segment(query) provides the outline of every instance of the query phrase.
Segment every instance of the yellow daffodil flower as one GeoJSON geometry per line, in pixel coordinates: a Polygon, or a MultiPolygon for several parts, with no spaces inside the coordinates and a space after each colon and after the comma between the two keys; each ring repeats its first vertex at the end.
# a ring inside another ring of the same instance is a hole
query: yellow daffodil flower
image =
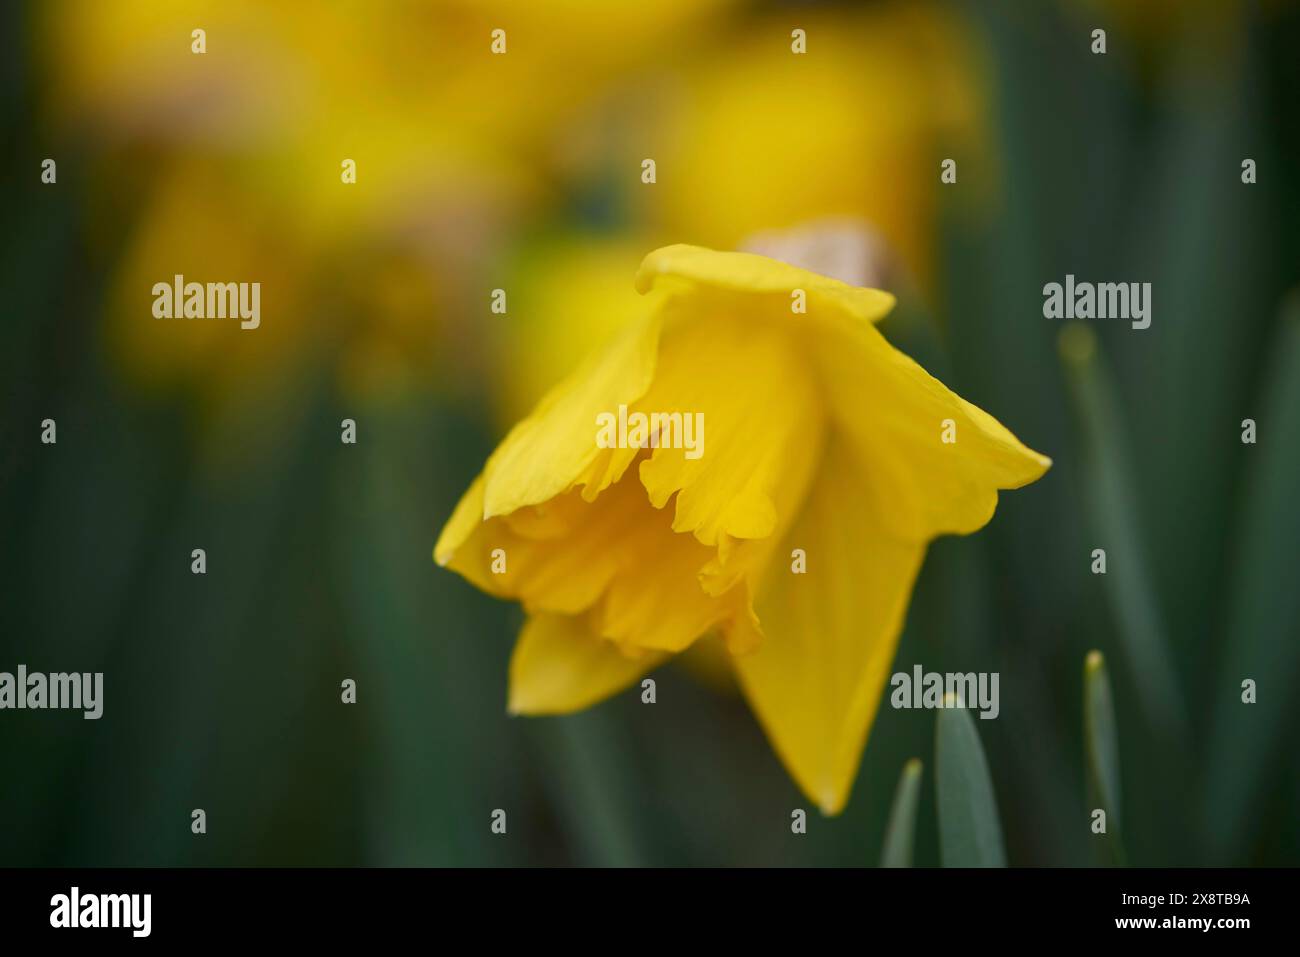
{"type": "Polygon", "coordinates": [[[874,325],[895,303],[886,292],[855,287],[763,256],[672,245],[646,256],[635,279],[644,307],[608,346],[552,391],[506,436],[455,509],[433,550],[435,558],[490,594],[521,601],[528,616],[510,662],[509,710],[523,714],[564,713],[589,706],[618,691],[707,634],[722,635],[741,686],[781,758],[800,787],[829,815],[843,809],[892,661],[910,593],[928,541],[941,533],[973,533],[992,518],[999,491],[1039,479],[1051,462],[1023,445],[991,416],[957,396],[885,340],[874,325]],[[602,415],[702,414],[698,448],[661,441],[603,447],[597,439],[602,415]],[[801,292],[806,312],[792,309],[801,292]]]}

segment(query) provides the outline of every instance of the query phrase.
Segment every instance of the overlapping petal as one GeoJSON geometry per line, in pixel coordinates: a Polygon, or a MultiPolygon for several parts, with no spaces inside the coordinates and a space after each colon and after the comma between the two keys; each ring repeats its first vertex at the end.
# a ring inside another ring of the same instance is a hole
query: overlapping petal
{"type": "Polygon", "coordinates": [[[666,332],[661,354],[659,374],[638,407],[648,410],[666,410],[697,418],[703,426],[703,443],[694,450],[660,445],[638,471],[654,507],[661,508],[675,497],[674,531],[690,531],[704,544],[717,545],[726,538],[761,539],[773,535],[782,521],[788,524],[799,505],[820,450],[823,417],[819,398],[805,358],[793,347],[788,331],[763,318],[741,312],[686,324],[666,332]]]}
{"type": "Polygon", "coordinates": [[[1041,477],[1052,461],[1027,447],[993,417],[954,393],[910,358],[889,344],[876,328],[860,323],[830,321],[812,343],[833,431],[843,434],[857,447],[859,458],[871,463],[880,490],[874,499],[882,525],[897,536],[922,543],[942,534],[968,534],[982,527],[992,517],[1000,490],[1019,488],[1041,477]]]}
{"type": "Polygon", "coordinates": [[[577,490],[504,517],[480,520],[484,479],[477,480],[451,518],[435,551],[436,557],[489,594],[520,601],[529,612],[573,615],[590,611],[589,626],[598,636],[631,647],[678,652],[715,626],[735,616],[737,595],[707,593],[699,584],[699,574],[715,554],[690,535],[673,532],[670,512],[653,508],[635,475],[630,473],[594,501],[587,502],[577,490]]]}
{"type": "Polygon", "coordinates": [[[788,560],[770,565],[756,607],[763,626],[763,641],[754,653],[733,658],[742,689],[780,757],[800,787],[827,814],[839,813],[845,802],[892,662],[912,586],[924,553],[924,545],[894,538],[882,527],[876,509],[864,505],[864,499],[879,493],[870,466],[855,459],[852,447],[841,439],[831,439],[804,510],[777,552],[787,559],[795,548],[804,550],[807,571],[796,575],[788,560]]]}
{"type": "Polygon", "coordinates": [[[518,714],[553,714],[581,710],[619,691],[663,662],[667,655],[654,653],[633,653],[593,634],[581,617],[541,614],[529,618],[519,635],[510,663],[508,711],[518,714]]]}
{"type": "Polygon", "coordinates": [[[750,253],[717,251],[679,243],[656,250],[645,256],[636,277],[636,288],[644,293],[658,286],[683,291],[704,300],[708,291],[739,294],[751,307],[770,308],[794,321],[799,317],[790,310],[792,290],[803,289],[808,295],[810,313],[829,309],[868,322],[874,322],[884,317],[893,307],[896,298],[884,291],[858,287],[769,258],[750,253]]]}
{"type": "Polygon", "coordinates": [[[595,441],[597,416],[636,401],[648,389],[654,377],[661,323],[659,313],[652,309],[629,324],[606,349],[598,353],[542,400],[537,409],[510,432],[485,466],[484,518],[508,514],[522,507],[544,503],[576,485],[582,485],[589,499],[617,480],[635,456],[635,450],[598,448],[595,441]]]}

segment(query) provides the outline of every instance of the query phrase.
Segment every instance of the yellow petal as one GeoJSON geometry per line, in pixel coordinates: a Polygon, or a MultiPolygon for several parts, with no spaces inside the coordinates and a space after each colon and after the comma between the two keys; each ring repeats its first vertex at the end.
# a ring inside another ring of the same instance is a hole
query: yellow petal
{"type": "Polygon", "coordinates": [[[576,489],[551,501],[484,522],[476,521],[483,482],[476,481],[450,519],[434,553],[437,559],[489,594],[522,601],[529,612],[574,615],[590,610],[589,625],[595,634],[630,647],[679,652],[714,627],[738,615],[742,596],[719,587],[706,591],[700,584],[700,575],[717,554],[690,535],[673,532],[670,513],[652,507],[644,489],[631,473],[596,500],[588,503],[576,489]]]}
{"type": "Polygon", "coordinates": [[[630,656],[614,644],[590,633],[581,617],[542,614],[531,616],[526,622],[515,645],[509,668],[509,712],[517,714],[550,714],[571,712],[590,706],[619,691],[663,662],[667,655],[652,653],[630,656]]]}
{"type": "Polygon", "coordinates": [[[893,308],[896,299],[888,292],[857,287],[759,255],[739,252],[721,252],[694,246],[678,244],[661,248],[650,253],[643,261],[636,277],[636,288],[644,293],[661,284],[669,289],[692,291],[691,287],[746,294],[782,311],[794,322],[801,316],[790,312],[792,291],[801,288],[808,296],[808,314],[814,314],[820,307],[840,311],[866,322],[878,321],[893,308]]]}
{"type": "Polygon", "coordinates": [[[909,357],[892,347],[874,326],[843,318],[824,325],[813,343],[832,428],[852,441],[860,460],[870,463],[879,490],[874,502],[880,520],[893,534],[922,543],[939,534],[973,532],[988,522],[996,508],[998,489],[1015,489],[1040,478],[1052,460],[1026,447],[992,416],[955,394],[909,357]]]}
{"type": "Polygon", "coordinates": [[[668,291],[717,309],[719,300],[702,297],[701,289],[746,293],[768,313],[784,313],[816,359],[820,383],[832,415],[832,427],[851,435],[868,461],[889,475],[886,498],[877,504],[892,529],[920,541],[944,533],[968,533],[982,527],[994,513],[998,489],[1016,488],[1040,478],[1051,460],[1027,448],[991,416],[957,396],[908,357],[891,346],[871,324],[892,309],[893,297],[877,290],[861,289],[756,255],[718,252],[691,246],[669,246],[651,253],[643,262],[636,281],[642,291],[661,285],[668,291]],[[799,287],[808,293],[807,314],[789,314],[790,291],[799,287]],[[957,442],[941,442],[945,419],[956,425],[957,442]]]}
{"type": "Polygon", "coordinates": [[[596,443],[598,414],[616,412],[620,405],[633,403],[645,393],[654,376],[660,329],[659,310],[648,304],[647,313],[631,322],[608,347],[592,357],[579,370],[550,392],[531,415],[519,423],[490,457],[485,467],[484,518],[507,514],[525,506],[543,503],[577,485],[585,486],[586,497],[591,498],[617,480],[635,456],[636,450],[598,448],[596,443]]]}
{"type": "Polygon", "coordinates": [[[469,488],[462,496],[439,536],[434,548],[434,558],[438,565],[446,566],[457,552],[482,524],[483,508],[484,478],[481,472],[474,480],[469,488]]]}
{"type": "MultiPolygon", "coordinates": [[[[713,596],[700,586],[700,572],[712,559],[715,553],[690,535],[671,531],[667,515],[643,503],[644,510],[654,517],[632,527],[623,542],[619,543],[617,558],[619,568],[594,615],[597,632],[623,644],[674,652],[683,650],[714,627],[740,614],[744,604],[738,591],[713,596]]],[[[624,481],[644,497],[644,490],[630,478],[624,481]]]]}
{"type": "Polygon", "coordinates": [[[757,604],[765,637],[756,652],[733,659],[741,687],[781,759],[802,790],[827,814],[837,814],[844,806],[890,669],[913,583],[924,552],[924,545],[889,537],[873,509],[862,507],[862,495],[873,492],[871,471],[853,459],[851,448],[832,438],[805,509],[777,553],[784,559],[771,565],[757,604]],[[806,551],[806,573],[793,574],[787,557],[795,547],[806,551]]]}
{"type": "Polygon", "coordinates": [[[675,493],[674,531],[690,531],[705,545],[720,545],[723,538],[762,539],[786,528],[800,505],[821,447],[823,412],[808,362],[785,325],[756,316],[711,313],[665,331],[656,381],[636,407],[647,412],[681,412],[684,420],[699,424],[695,451],[660,445],[638,471],[654,507],[663,508],[675,493]]]}

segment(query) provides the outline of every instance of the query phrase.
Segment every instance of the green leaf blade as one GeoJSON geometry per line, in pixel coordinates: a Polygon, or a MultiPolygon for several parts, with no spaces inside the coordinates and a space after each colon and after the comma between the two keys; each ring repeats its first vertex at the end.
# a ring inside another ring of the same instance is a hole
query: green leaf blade
{"type": "Polygon", "coordinates": [[[919,759],[913,758],[905,764],[899,780],[885,834],[880,867],[899,868],[908,868],[912,866],[915,841],[915,827],[923,767],[919,759]]]}
{"type": "Polygon", "coordinates": [[[1006,862],[1003,838],[993,788],[985,755],[972,719],[964,707],[959,707],[952,696],[946,696],[936,723],[936,783],[942,864],[946,867],[1005,867],[1006,862]]]}
{"type": "Polygon", "coordinates": [[[1105,859],[1110,863],[1122,863],[1124,859],[1120,837],[1120,771],[1118,741],[1112,691],[1103,655],[1094,649],[1086,656],[1084,670],[1084,732],[1090,812],[1099,808],[1105,812],[1105,859]]]}
{"type": "Polygon", "coordinates": [[[1242,848],[1252,839],[1256,816],[1284,772],[1281,759],[1296,712],[1291,689],[1300,677],[1300,589],[1296,589],[1296,548],[1300,538],[1300,444],[1295,441],[1300,432],[1300,289],[1295,289],[1284,304],[1270,374],[1256,405],[1241,414],[1257,420],[1257,444],[1248,446],[1250,459],[1233,550],[1233,577],[1227,584],[1229,603],[1222,655],[1216,671],[1204,767],[1204,793],[1201,822],[1212,864],[1244,863],[1242,848]],[[1243,681],[1254,681],[1256,694],[1247,704],[1243,681]]]}
{"type": "Polygon", "coordinates": [[[1064,327],[1059,338],[1059,348],[1081,433],[1083,471],[1082,482],[1091,528],[1098,544],[1105,548],[1111,567],[1101,579],[1115,618],[1120,644],[1150,721],[1169,745],[1182,747],[1187,738],[1187,706],[1173,667],[1167,634],[1148,564],[1148,552],[1140,532],[1140,511],[1131,465],[1122,437],[1124,432],[1120,403],[1108,368],[1099,353],[1094,332],[1078,321],[1064,327]]]}

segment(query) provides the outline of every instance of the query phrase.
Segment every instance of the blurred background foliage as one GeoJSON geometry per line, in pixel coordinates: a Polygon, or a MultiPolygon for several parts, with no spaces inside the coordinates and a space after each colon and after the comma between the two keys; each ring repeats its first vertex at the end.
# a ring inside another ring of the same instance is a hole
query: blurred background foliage
{"type": "Polygon", "coordinates": [[[48,0],[3,6],[4,199],[0,353],[0,670],[104,671],[105,717],[11,710],[0,714],[0,864],[867,864],[907,854],[884,838],[893,800],[916,826],[916,864],[941,862],[934,782],[935,714],[880,709],[847,812],[792,835],[789,812],[804,803],[737,695],[701,660],[661,671],[655,707],[629,693],[572,718],[512,720],[504,714],[506,663],[520,615],[432,565],[435,534],[501,432],[617,322],[640,257],[668,241],[733,248],[755,233],[830,216],[866,220],[885,242],[900,307],[883,328],[893,341],[1057,463],[1042,482],[1004,498],[987,530],[930,548],[897,656],[898,669],[1000,671],[1001,718],[977,722],[1009,863],[1088,864],[1102,858],[1089,830],[1089,792],[1121,778],[1124,853],[1132,865],[1300,862],[1300,753],[1295,746],[1300,655],[1300,229],[1300,14],[1279,2],[745,3],[739,0],[252,3],[48,0]],[[1082,280],[1153,282],[1152,328],[1102,322],[1058,345],[1059,325],[1042,317],[1042,285],[1072,272],[1082,280]],[[153,320],[150,286],[174,275],[263,283],[262,328],[153,320]],[[1084,712],[1083,661],[1094,647],[1110,662],[1101,711],[1084,712]],[[489,56],[489,32],[507,29],[508,55],[489,56]],[[358,445],[339,444],[341,418],[357,419],[358,445]],[[489,833],[491,809],[508,810],[508,836],[489,833]],[[939,184],[943,157],[958,159],[958,184],[939,184]],[[44,417],[58,420],[58,445],[38,443],[44,417]],[[1108,575],[1089,573],[1094,547],[1108,548],[1108,575]],[[208,835],[190,834],[190,809],[207,810],[208,835]],[[194,547],[208,550],[207,576],[189,573],[194,547]],[[1259,704],[1240,704],[1242,679],[1258,681],[1259,704]],[[1241,419],[1258,421],[1258,445],[1241,444],[1241,419]],[[39,182],[43,158],[57,159],[57,186],[39,182]],[[357,679],[358,704],[340,704],[342,679],[357,679]],[[494,287],[508,290],[508,314],[489,312],[494,287]],[[357,185],[340,185],[342,159],[357,160],[357,185]],[[808,54],[789,53],[793,28],[807,30],[808,54]],[[658,183],[639,182],[644,157],[657,159],[658,183]],[[207,30],[207,54],[189,52],[193,28],[207,30]],[[1105,57],[1088,49],[1096,27],[1108,30],[1105,57]],[[1240,182],[1245,157],[1258,162],[1258,184],[1240,182]]]}

